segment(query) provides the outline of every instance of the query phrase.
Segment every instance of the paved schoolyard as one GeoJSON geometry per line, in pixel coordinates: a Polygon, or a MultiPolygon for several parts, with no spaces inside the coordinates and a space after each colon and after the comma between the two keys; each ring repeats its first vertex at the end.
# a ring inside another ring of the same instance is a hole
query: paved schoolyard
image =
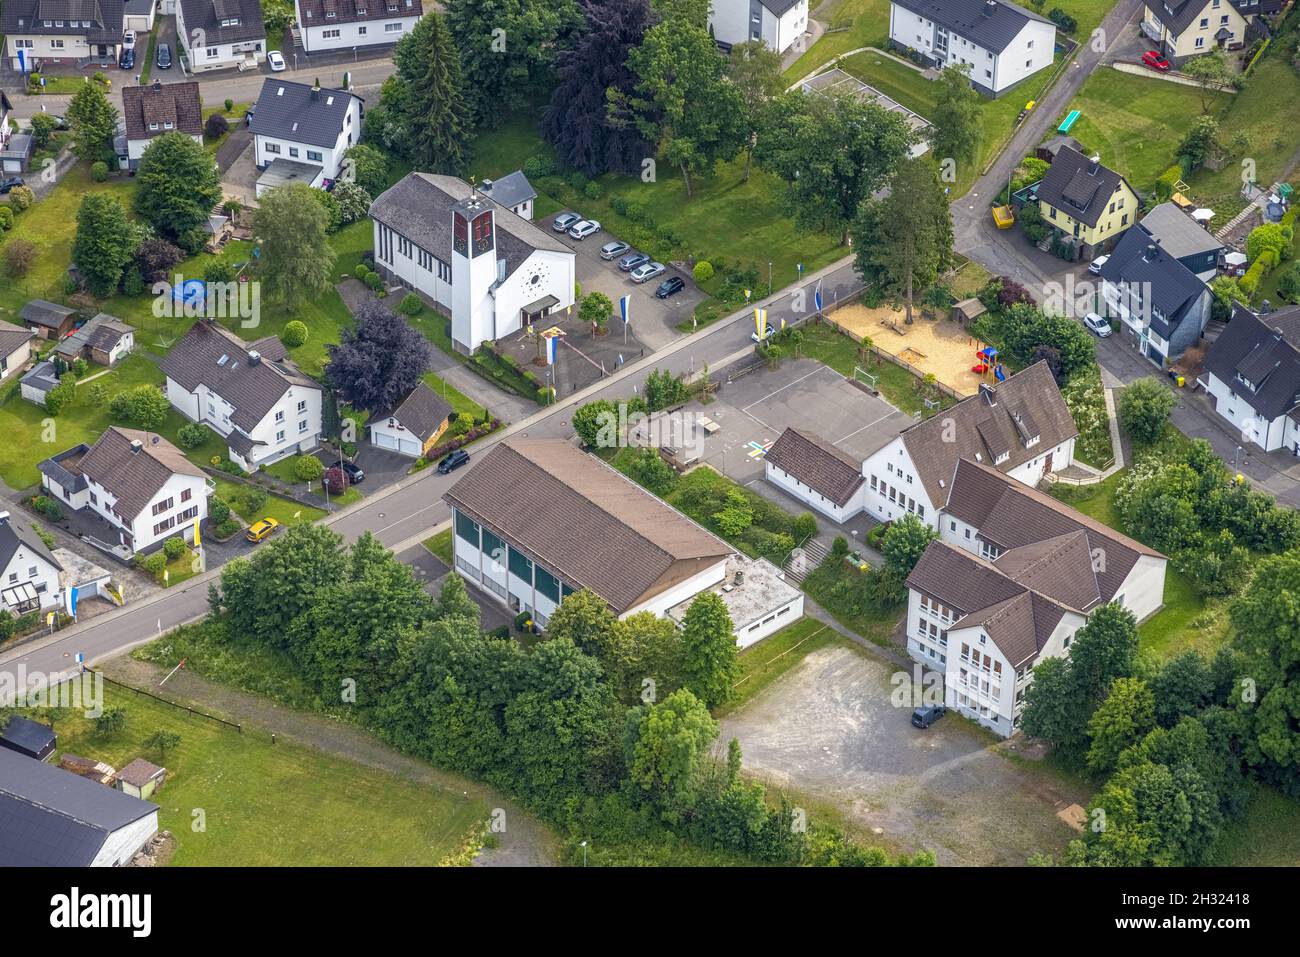
{"type": "Polygon", "coordinates": [[[813,652],[758,697],[721,721],[720,748],[733,738],[740,740],[746,771],[776,787],[791,789],[796,804],[800,798],[831,802],[870,836],[879,827],[878,841],[894,850],[932,849],[940,865],[1021,865],[1036,851],[1058,854],[1075,834],[1055,813],[1073,802],[1086,803],[1087,793],[1074,793],[1035,765],[1011,763],[988,733],[950,713],[926,731],[910,726],[911,700],[897,707],[891,700],[897,667],[856,647],[835,645],[813,652]]]}

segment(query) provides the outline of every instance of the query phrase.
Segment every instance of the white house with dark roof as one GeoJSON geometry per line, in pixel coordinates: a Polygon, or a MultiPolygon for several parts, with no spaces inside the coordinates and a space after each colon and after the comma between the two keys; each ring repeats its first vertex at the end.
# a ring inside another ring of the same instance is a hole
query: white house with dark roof
{"type": "Polygon", "coordinates": [[[533,217],[533,205],[537,195],[536,190],[521,170],[516,170],[496,180],[484,179],[479,185],[480,191],[499,205],[508,209],[522,219],[531,221],[533,217]]]}
{"type": "Polygon", "coordinates": [[[436,446],[447,427],[452,408],[450,404],[425,384],[421,382],[390,410],[377,412],[371,416],[367,423],[371,443],[380,448],[388,449],[414,458],[422,456],[436,446]]]}
{"type": "Polygon", "coordinates": [[[784,53],[807,31],[809,0],[712,0],[707,25],[719,45],[726,49],[735,45],[751,41],[760,41],[778,53],[784,53]]]}
{"type": "Polygon", "coordinates": [[[93,446],[80,444],[38,464],[44,492],[70,510],[84,510],[104,520],[106,533],[114,534],[118,540],[103,542],[122,558],[155,549],[166,539],[177,536],[193,542],[195,528],[207,518],[207,498],[213,486],[210,479],[177,448],[157,434],[113,426],[103,432],[93,446]]]}
{"type": "Polygon", "coordinates": [[[0,33],[5,39],[5,59],[13,70],[32,73],[47,64],[67,64],[87,60],[108,66],[115,63],[123,36],[123,0],[6,0],[0,7],[0,33]]]}
{"type": "MultiPolygon", "coordinates": [[[[354,93],[268,77],[264,83],[249,127],[254,135],[256,167],[266,171],[278,163],[299,164],[315,168],[307,184],[323,188],[339,178],[344,168],[344,152],[361,139],[363,116],[362,99],[354,93]]],[[[261,196],[268,185],[259,180],[256,195],[261,196]]]]}
{"type": "Polygon", "coordinates": [[[191,421],[207,424],[227,440],[230,460],[247,472],[318,446],[322,427],[322,386],[302,373],[289,358],[280,340],[273,335],[248,343],[213,320],[200,320],[158,363],[166,377],[166,394],[173,407],[191,421]]]}
{"type": "Polygon", "coordinates": [[[842,523],[863,510],[866,480],[862,473],[862,463],[838,449],[832,443],[810,432],[788,428],[775,441],[765,456],[766,479],[771,483],[837,523],[842,523]]]}
{"type": "Polygon", "coordinates": [[[101,365],[111,367],[134,350],[134,327],[106,313],[98,313],[69,335],[60,340],[53,353],[69,364],[83,358],[101,365]]]}
{"type": "Polygon", "coordinates": [[[264,61],[266,56],[266,34],[259,0],[176,0],[175,10],[178,41],[188,61],[190,72],[195,73],[218,69],[251,68],[264,61]]]}
{"type": "Polygon", "coordinates": [[[295,0],[295,13],[304,52],[309,53],[396,43],[403,36],[412,30],[423,14],[421,0],[295,0]]]}
{"type": "Polygon", "coordinates": [[[1215,411],[1237,431],[1242,441],[1251,443],[1266,451],[1286,450],[1300,457],[1300,306],[1290,306],[1261,316],[1237,304],[1231,320],[1219,336],[1208,348],[1204,363],[1205,371],[1197,382],[1213,400],[1215,411]]]}
{"type": "Polygon", "coordinates": [[[0,319],[0,381],[7,379],[12,375],[25,369],[31,358],[31,344],[34,334],[31,330],[0,319]]]}
{"type": "Polygon", "coordinates": [[[1263,38],[1269,35],[1267,27],[1260,22],[1260,17],[1276,14],[1283,5],[1281,0],[1144,0],[1140,29],[1176,67],[1190,58],[1216,49],[1233,50],[1242,48],[1249,38],[1263,38]]]}
{"type": "Polygon", "coordinates": [[[929,66],[937,69],[965,65],[974,88],[987,95],[998,96],[1042,70],[1051,66],[1054,60],[1056,26],[1049,19],[1006,0],[890,0],[889,42],[896,48],[911,51],[929,66]]]}
{"type": "Polygon", "coordinates": [[[375,199],[369,212],[373,221],[375,266],[385,277],[421,293],[451,315],[453,345],[468,354],[485,341],[500,339],[575,304],[576,262],[574,251],[554,237],[457,177],[413,172],[375,199]]]}
{"type": "Polygon", "coordinates": [[[156,80],[149,86],[126,85],[121,91],[123,103],[123,119],[126,129],[128,165],[131,170],[136,169],[145,150],[155,138],[171,132],[178,132],[188,136],[199,145],[203,145],[203,119],[199,83],[192,82],[162,84],[156,80]]]}
{"type": "Polygon", "coordinates": [[[19,132],[17,120],[10,117],[13,107],[6,94],[0,89],[0,173],[7,175],[17,174],[26,171],[33,149],[32,135],[19,132]]]}
{"type": "Polygon", "coordinates": [[[939,519],[940,540],[930,544],[908,579],[907,648],[914,660],[944,672],[946,704],[1006,737],[1016,730],[1034,665],[1041,659],[1067,654],[1075,633],[1096,609],[1115,602],[1142,621],[1162,608],[1167,559],[1163,555],[1003,473],[965,457],[959,462],[939,519]]]}
{"type": "Polygon", "coordinates": [[[1211,232],[1174,202],[1164,202],[1152,208],[1138,223],[1139,229],[1161,246],[1162,250],[1174,258],[1201,280],[1208,283],[1218,273],[1219,259],[1227,248],[1211,232]]]}
{"type": "Polygon", "coordinates": [[[30,611],[48,609],[62,604],[58,576],[63,567],[36,533],[29,521],[8,511],[0,511],[0,607],[16,617],[30,611]]]}

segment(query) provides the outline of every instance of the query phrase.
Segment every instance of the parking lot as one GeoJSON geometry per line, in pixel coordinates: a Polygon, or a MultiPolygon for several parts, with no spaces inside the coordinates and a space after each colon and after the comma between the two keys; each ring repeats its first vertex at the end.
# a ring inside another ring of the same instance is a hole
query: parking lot
{"type": "Polygon", "coordinates": [[[1029,763],[1012,763],[991,735],[950,712],[925,731],[910,725],[911,696],[896,705],[891,699],[897,667],[845,643],[816,650],[747,705],[721,721],[720,742],[740,741],[746,771],[776,787],[794,789],[795,797],[830,802],[881,843],[894,851],[932,849],[940,865],[1023,865],[1035,851],[1058,855],[1075,833],[1056,813],[1073,803],[1087,803],[1087,793],[1071,793],[1059,780],[1029,763]]]}
{"type": "MultiPolygon", "coordinates": [[[[696,287],[690,274],[665,263],[665,273],[642,284],[633,283],[617,266],[616,262],[603,260],[600,256],[601,247],[620,238],[603,229],[579,242],[566,234],[555,234],[575,252],[577,278],[584,294],[596,291],[604,293],[616,306],[623,295],[631,295],[631,325],[643,346],[652,351],[659,350],[682,335],[676,327],[691,317],[697,305],[708,297],[696,287]],[[685,283],[684,289],[665,300],[655,298],[655,290],[663,280],[675,275],[681,277],[685,283]]],[[[552,230],[553,216],[538,222],[543,229],[552,230]]]]}

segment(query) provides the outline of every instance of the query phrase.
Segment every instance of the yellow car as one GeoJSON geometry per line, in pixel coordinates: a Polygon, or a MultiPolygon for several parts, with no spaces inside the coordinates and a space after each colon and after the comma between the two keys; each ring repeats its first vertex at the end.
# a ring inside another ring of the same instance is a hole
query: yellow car
{"type": "Polygon", "coordinates": [[[246,539],[253,543],[258,543],[269,537],[281,525],[278,521],[272,518],[265,518],[250,526],[247,530],[245,534],[246,539]]]}

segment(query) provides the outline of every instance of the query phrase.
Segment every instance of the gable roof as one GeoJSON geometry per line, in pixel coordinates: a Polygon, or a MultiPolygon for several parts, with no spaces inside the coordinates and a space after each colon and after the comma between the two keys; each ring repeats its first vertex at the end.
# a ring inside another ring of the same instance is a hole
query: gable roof
{"type": "Polygon", "coordinates": [[[3,743],[3,747],[15,752],[34,756],[42,761],[56,746],[57,740],[53,726],[35,721],[24,716],[15,714],[10,716],[0,729],[0,739],[3,743]]]}
{"type": "Polygon", "coordinates": [[[202,135],[203,121],[199,84],[193,81],[163,85],[156,81],[150,86],[127,85],[122,88],[123,114],[128,139],[145,139],[160,136],[166,132],[177,131],[191,135],[202,135]],[[157,124],[157,129],[150,129],[150,124],[157,124]]]}
{"type": "Polygon", "coordinates": [[[1050,20],[1005,0],[891,0],[896,4],[940,25],[986,49],[1000,54],[1018,35],[1027,23],[1035,21],[1056,27],[1050,20]]]}
{"type": "Polygon", "coordinates": [[[1294,409],[1300,401],[1300,306],[1289,306],[1261,317],[1240,305],[1236,305],[1230,322],[1208,349],[1205,360],[1207,370],[1227,385],[1256,412],[1270,421],[1294,409]]]}
{"type": "Polygon", "coordinates": [[[137,787],[143,787],[156,776],[162,773],[165,769],[141,757],[137,757],[116,773],[115,778],[137,787]]]}
{"type": "Polygon", "coordinates": [[[18,326],[6,321],[0,320],[0,356],[9,356],[31,340],[35,333],[30,329],[18,326]]]}
{"type": "Polygon", "coordinates": [[[87,866],[94,860],[110,834],[158,810],[157,805],[130,796],[73,773],[11,751],[0,749],[0,860],[11,866],[87,866]]]}
{"type": "MultiPolygon", "coordinates": [[[[412,172],[374,200],[369,212],[372,218],[386,225],[444,263],[450,263],[452,254],[451,211],[455,204],[470,197],[472,189],[468,183],[453,176],[412,172]]],[[[511,274],[536,250],[546,250],[574,255],[572,250],[547,231],[520,217],[480,190],[477,195],[494,206],[497,254],[506,261],[507,276],[511,274]]]]}
{"type": "Polygon", "coordinates": [[[45,360],[38,363],[22,377],[21,383],[46,392],[56,388],[60,383],[52,361],[45,360]]]}
{"type": "Polygon", "coordinates": [[[64,36],[80,36],[92,43],[120,44],[122,40],[123,16],[123,0],[6,0],[0,7],[0,33],[7,35],[64,36]],[[89,21],[90,27],[80,25],[89,21]],[[44,26],[47,20],[51,26],[44,26]]]}
{"type": "Polygon", "coordinates": [[[1121,175],[1098,162],[1094,164],[1091,159],[1068,145],[1062,145],[1038,187],[1037,194],[1039,199],[1089,226],[1095,226],[1117,189],[1128,185],[1121,175]]]}
{"type": "Polygon", "coordinates": [[[780,17],[801,2],[801,0],[759,0],[761,5],[776,17],[780,17]]]}
{"type": "Polygon", "coordinates": [[[305,29],[311,27],[326,27],[341,23],[364,22],[381,19],[391,19],[395,16],[406,17],[419,17],[423,15],[421,0],[297,0],[300,26],[305,29]]]}
{"type": "Polygon", "coordinates": [[[106,430],[80,460],[80,472],[99,484],[115,498],[114,510],[124,518],[133,519],[143,511],[154,497],[176,473],[204,478],[204,473],[187,459],[179,449],[157,434],[113,426],[106,430]]]}
{"type": "Polygon", "coordinates": [[[23,516],[11,512],[0,514],[0,570],[7,566],[21,546],[38,556],[60,571],[63,567],[38,535],[30,522],[23,516]]]}
{"type": "Polygon", "coordinates": [[[620,614],[727,557],[735,549],[610,466],[563,440],[517,438],[500,441],[443,496],[450,504],[576,586],[590,588],[620,614]]]}
{"type": "Polygon", "coordinates": [[[64,357],[75,358],[87,347],[111,351],[124,336],[134,331],[133,327],[106,313],[98,313],[75,331],[61,340],[56,347],[55,351],[64,357]]]}
{"type": "Polygon", "coordinates": [[[1211,294],[1203,281],[1177,258],[1167,251],[1142,229],[1130,229],[1124,234],[1101,270],[1102,280],[1117,285],[1137,285],[1150,292],[1142,300],[1144,308],[1150,307],[1150,326],[1167,339],[1201,298],[1211,294]]]}
{"type": "Polygon", "coordinates": [[[57,330],[72,317],[76,315],[76,311],[43,299],[35,299],[26,303],[19,311],[20,318],[25,322],[57,330]]]}
{"type": "MultiPolygon", "coordinates": [[[[1143,0],[1145,7],[1175,35],[1180,34],[1195,20],[1199,18],[1210,4],[1210,0],[1143,0]]],[[[1233,8],[1245,18],[1261,14],[1271,14],[1280,9],[1281,0],[1255,0],[1252,6],[1251,0],[1230,0],[1233,8]]]]}
{"type": "Polygon", "coordinates": [[[782,470],[838,506],[844,506],[864,481],[860,460],[856,460],[839,450],[831,443],[812,433],[787,427],[766,454],[766,461],[782,470]]]}
{"type": "Polygon", "coordinates": [[[211,46],[264,38],[266,34],[263,22],[260,0],[180,0],[181,18],[188,36],[193,36],[196,29],[203,29],[206,46],[211,46]],[[238,20],[234,25],[222,26],[222,20],[238,20]]]}
{"type": "Polygon", "coordinates": [[[380,412],[373,415],[372,422],[391,417],[395,419],[406,429],[424,441],[433,436],[446,420],[453,410],[450,404],[421,381],[390,412],[380,412]]]}
{"type": "Polygon", "coordinates": [[[994,386],[983,386],[977,395],[968,397],[950,408],[905,430],[901,437],[930,501],[940,507],[948,498],[948,487],[959,460],[966,457],[995,464],[998,469],[1010,470],[1078,435],[1078,430],[1045,361],[1040,361],[994,386]],[[1008,456],[1003,462],[996,462],[1000,453],[1008,456]],[[1037,435],[1039,441],[1027,445],[1037,435]]]}
{"type": "Polygon", "coordinates": [[[1202,253],[1221,250],[1226,247],[1211,233],[1199,224],[1173,202],[1165,202],[1154,207],[1138,224],[1147,234],[1158,240],[1161,247],[1174,257],[1180,259],[1202,253]]]}
{"type": "Polygon", "coordinates": [[[512,208],[537,197],[537,193],[525,175],[521,170],[516,170],[496,180],[484,180],[480,186],[481,192],[502,206],[512,208]]]}
{"type": "Polygon", "coordinates": [[[332,149],[337,143],[353,100],[362,100],[350,91],[326,88],[315,89],[312,85],[268,77],[264,82],[249,128],[255,134],[332,149]]]}
{"type": "Polygon", "coordinates": [[[234,406],[230,421],[246,432],[252,432],[292,386],[321,390],[319,384],[303,375],[286,356],[281,346],[268,337],[249,344],[214,321],[200,320],[158,363],[164,374],[192,393],[202,384],[234,406]],[[264,354],[259,347],[268,349],[264,354]]]}

